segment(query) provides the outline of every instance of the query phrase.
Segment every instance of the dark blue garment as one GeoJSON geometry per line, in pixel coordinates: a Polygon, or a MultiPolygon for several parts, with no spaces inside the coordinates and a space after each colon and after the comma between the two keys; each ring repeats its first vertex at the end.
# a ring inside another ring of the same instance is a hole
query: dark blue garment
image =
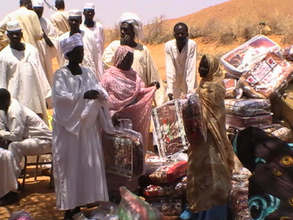
{"type": "Polygon", "coordinates": [[[197,213],[192,213],[188,211],[186,211],[179,217],[183,220],[227,220],[228,218],[228,206],[226,205],[222,206],[217,206],[210,209],[206,211],[202,211],[197,213]]]}

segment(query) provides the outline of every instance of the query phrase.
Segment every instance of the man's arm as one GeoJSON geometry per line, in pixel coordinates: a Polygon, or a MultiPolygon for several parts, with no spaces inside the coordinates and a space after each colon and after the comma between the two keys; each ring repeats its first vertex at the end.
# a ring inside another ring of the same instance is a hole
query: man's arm
{"type": "Polygon", "coordinates": [[[187,93],[192,93],[197,86],[196,71],[196,62],[197,48],[196,43],[190,50],[187,57],[188,61],[187,64],[188,64],[186,68],[186,81],[188,89],[187,93]]]}
{"type": "Polygon", "coordinates": [[[14,141],[21,141],[23,138],[24,127],[21,121],[15,117],[13,118],[12,119],[11,125],[10,127],[10,131],[6,131],[5,128],[0,128],[0,138],[5,139],[3,140],[14,141]]]}
{"type": "Polygon", "coordinates": [[[174,65],[174,63],[171,54],[170,54],[171,52],[168,46],[169,45],[165,45],[165,59],[166,71],[167,89],[167,93],[169,97],[170,100],[172,95],[173,97],[173,88],[175,80],[176,72],[174,65]]]}

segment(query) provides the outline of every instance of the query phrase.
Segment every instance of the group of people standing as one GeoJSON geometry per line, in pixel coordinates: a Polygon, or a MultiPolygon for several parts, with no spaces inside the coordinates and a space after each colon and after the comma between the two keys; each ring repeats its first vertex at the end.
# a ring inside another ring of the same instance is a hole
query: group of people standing
{"type": "MultiPolygon", "coordinates": [[[[103,132],[111,134],[115,132],[115,123],[120,118],[131,119],[134,130],[142,134],[145,150],[148,145],[152,106],[160,105],[169,100],[185,97],[189,93],[193,93],[197,87],[196,76],[196,43],[188,38],[188,26],[183,23],[177,23],[174,27],[174,39],[165,44],[167,90],[165,87],[147,47],[140,42],[143,36],[142,23],[138,16],[132,13],[125,13],[119,18],[120,39],[112,42],[104,49],[104,35],[102,25],[94,20],[95,6],[91,3],[86,4],[83,11],[73,10],[66,12],[63,0],[55,0],[56,12],[52,15],[50,20],[43,17],[44,4],[43,0],[20,0],[20,8],[6,16],[0,23],[0,31],[7,34],[10,43],[0,53],[0,120],[0,160],[1,168],[7,172],[0,172],[0,196],[3,203],[11,198],[11,193],[17,189],[17,178],[20,173],[20,163],[22,156],[49,152],[48,146],[52,148],[57,209],[65,210],[64,219],[75,219],[82,216],[79,207],[98,201],[108,201],[108,195],[101,137],[103,132]],[[54,108],[53,123],[53,134],[47,126],[47,110],[50,106],[54,108]],[[55,56],[57,58],[60,68],[53,74],[52,61],[55,56]]],[[[208,127],[207,141],[189,140],[199,147],[191,146],[190,151],[189,183],[188,198],[191,210],[195,212],[226,204],[234,161],[232,146],[228,143],[224,126],[224,88],[221,82],[221,73],[217,59],[204,55],[199,66],[199,71],[202,78],[199,88],[199,95],[203,104],[203,115],[208,127]],[[196,178],[202,166],[210,167],[202,179],[196,178]],[[221,184],[214,184],[219,180],[221,184]]]]}

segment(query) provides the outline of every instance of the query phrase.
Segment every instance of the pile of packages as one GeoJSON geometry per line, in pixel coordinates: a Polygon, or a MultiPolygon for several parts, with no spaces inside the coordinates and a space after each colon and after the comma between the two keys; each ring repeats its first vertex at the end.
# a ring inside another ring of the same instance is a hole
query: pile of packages
{"type": "Polygon", "coordinates": [[[286,58],[290,57],[290,49],[282,50],[275,42],[264,36],[260,35],[255,37],[233,50],[224,55],[221,59],[221,61],[225,69],[225,77],[224,82],[226,89],[226,98],[225,102],[226,112],[226,124],[229,136],[233,138],[234,134],[241,130],[251,126],[261,128],[270,134],[278,137],[286,141],[290,139],[292,135],[290,129],[285,127],[278,121],[274,117],[271,106],[271,100],[282,95],[284,89],[293,78],[291,63],[286,58]]]}

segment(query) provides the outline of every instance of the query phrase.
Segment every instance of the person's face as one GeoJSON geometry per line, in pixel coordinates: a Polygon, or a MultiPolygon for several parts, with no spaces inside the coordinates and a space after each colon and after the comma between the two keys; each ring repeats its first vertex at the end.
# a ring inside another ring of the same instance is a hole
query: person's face
{"type": "Polygon", "coordinates": [[[84,9],[84,12],[83,13],[86,19],[90,20],[94,20],[93,19],[95,15],[95,10],[93,9],[84,9]]]}
{"type": "Polygon", "coordinates": [[[7,35],[10,41],[10,44],[15,45],[20,43],[23,36],[23,34],[21,30],[17,31],[7,31],[7,35]]]}
{"type": "Polygon", "coordinates": [[[120,32],[121,44],[124,45],[128,45],[129,43],[134,41],[135,35],[134,29],[132,25],[125,22],[121,24],[120,28],[120,32]]]}
{"type": "Polygon", "coordinates": [[[78,63],[78,64],[82,63],[84,55],[84,50],[83,46],[77,46],[79,47],[75,47],[71,52],[67,53],[68,60],[73,63],[78,63]]]}
{"type": "Polygon", "coordinates": [[[41,18],[43,14],[44,8],[42,7],[33,7],[34,12],[35,11],[39,18],[41,18]]]}
{"type": "Polygon", "coordinates": [[[121,63],[118,65],[118,69],[119,68],[123,70],[129,70],[131,67],[133,63],[134,57],[133,53],[129,52],[128,52],[121,63]]]}
{"type": "Polygon", "coordinates": [[[200,77],[206,77],[209,72],[209,64],[207,59],[206,56],[203,56],[201,60],[199,65],[199,69],[200,77]]]}
{"type": "Polygon", "coordinates": [[[187,40],[188,36],[188,32],[185,26],[181,25],[179,25],[175,27],[174,32],[174,36],[176,40],[177,41],[181,43],[185,43],[187,40]]]}
{"type": "Polygon", "coordinates": [[[79,27],[82,22],[82,17],[80,16],[74,16],[76,17],[70,16],[68,20],[69,24],[71,30],[75,31],[79,30],[79,27]]]}

